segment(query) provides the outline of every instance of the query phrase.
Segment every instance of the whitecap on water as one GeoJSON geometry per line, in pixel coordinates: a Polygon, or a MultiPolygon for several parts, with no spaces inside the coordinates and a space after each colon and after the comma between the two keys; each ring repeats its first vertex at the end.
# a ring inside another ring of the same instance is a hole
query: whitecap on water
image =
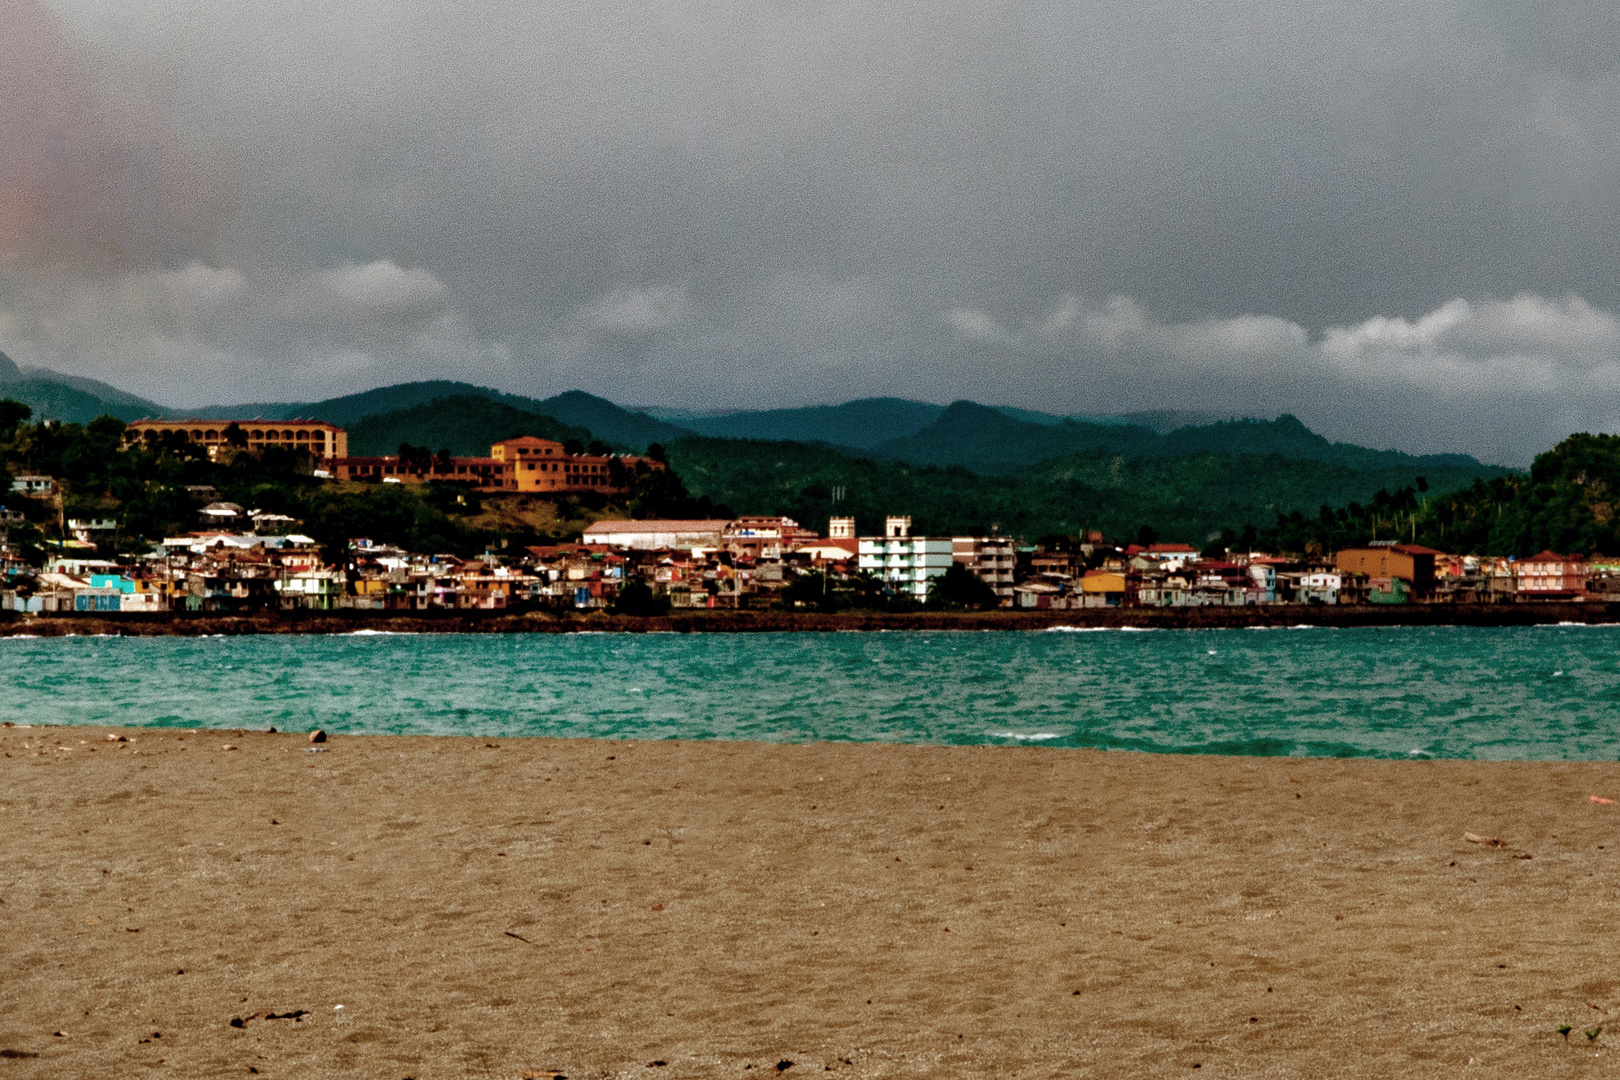
{"type": "Polygon", "coordinates": [[[1063,737],[1063,733],[1038,732],[1028,733],[1005,731],[991,731],[986,733],[989,737],[1016,739],[1014,740],[1039,741],[1059,738],[1063,737]]]}
{"type": "Polygon", "coordinates": [[[1107,633],[1111,632],[1134,633],[1142,633],[1155,632],[1158,628],[1150,627],[1124,626],[1115,627],[1101,626],[1093,626],[1085,627],[1060,625],[1045,628],[1042,632],[1049,633],[1107,633]]]}

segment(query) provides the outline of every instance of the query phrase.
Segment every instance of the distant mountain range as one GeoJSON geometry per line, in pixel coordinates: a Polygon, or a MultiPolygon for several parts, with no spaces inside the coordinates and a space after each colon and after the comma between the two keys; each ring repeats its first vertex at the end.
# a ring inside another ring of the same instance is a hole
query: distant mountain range
{"type": "MultiPolygon", "coordinates": [[[[520,413],[544,417],[570,428],[584,429],[586,439],[596,438],[620,448],[640,452],[651,442],[668,442],[691,435],[691,431],[580,391],[570,391],[542,401],[457,381],[440,380],[400,384],[316,402],[259,402],[175,410],[94,380],[64,375],[44,369],[22,369],[0,352],[0,395],[29,404],[38,418],[83,423],[103,414],[129,421],[146,418],[203,419],[257,418],[272,419],[310,418],[352,429],[368,418],[396,412],[419,409],[441,399],[458,399],[450,408],[468,411],[467,398],[496,402],[520,413]]],[[[454,416],[429,422],[424,411],[413,413],[422,426],[407,441],[420,445],[430,442],[434,423],[457,425],[454,416]]],[[[491,439],[484,439],[480,452],[486,452],[491,439]]]]}
{"type": "MultiPolygon", "coordinates": [[[[350,440],[357,453],[381,453],[383,429],[412,443],[464,453],[479,452],[470,440],[481,440],[473,398],[498,403],[517,413],[546,418],[625,450],[640,452],[653,442],[666,444],[694,435],[718,438],[825,443],[844,452],[918,464],[961,465],[978,472],[1005,473],[1057,456],[1090,449],[1111,449],[1125,454],[1177,452],[1175,443],[1158,444],[1156,436],[1219,419],[1215,414],[1162,412],[1113,417],[1078,418],[960,401],[948,406],[896,398],[866,398],[841,404],[791,409],[705,413],[666,409],[634,410],[577,390],[539,400],[458,381],[438,380],[399,384],[316,402],[256,402],[180,410],[170,408],[99,381],[41,369],[22,369],[0,353],[0,393],[30,405],[39,417],[82,423],[106,413],[127,421],[144,418],[312,418],[354,429],[367,419],[407,410],[409,417],[367,426],[350,440]],[[456,399],[448,415],[429,420],[425,407],[444,399],[456,399]]],[[[1307,446],[1296,437],[1288,448],[1259,448],[1257,452],[1301,452],[1320,459],[1327,441],[1312,435],[1318,445],[1307,446]]],[[[1250,440],[1265,436],[1249,430],[1250,440]]]]}
{"type": "MultiPolygon", "coordinates": [[[[839,405],[823,405],[777,410],[708,412],[650,407],[640,411],[707,437],[822,442],[858,450],[871,450],[920,433],[938,422],[953,407],[904,399],[882,397],[856,400],[839,405]]],[[[1038,426],[1057,426],[1073,421],[1091,425],[1138,425],[1162,434],[1189,425],[1207,424],[1233,418],[1223,413],[1159,411],[1095,417],[1065,416],[1003,406],[984,407],[1010,420],[1038,426]]]]}

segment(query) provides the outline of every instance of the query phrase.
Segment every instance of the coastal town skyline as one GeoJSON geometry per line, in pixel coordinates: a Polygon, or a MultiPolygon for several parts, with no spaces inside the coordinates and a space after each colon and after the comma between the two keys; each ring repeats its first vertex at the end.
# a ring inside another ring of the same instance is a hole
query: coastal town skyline
{"type": "MultiPolygon", "coordinates": [[[[79,516],[67,516],[70,496],[50,474],[14,475],[9,486],[15,509],[0,506],[0,562],[5,574],[0,610],[42,616],[182,613],[224,615],[347,610],[389,616],[430,611],[589,613],[656,616],[679,610],[775,611],[827,615],[851,611],[1165,609],[1444,605],[1457,613],[1487,605],[1555,602],[1602,615],[1620,591],[1620,557],[1545,549],[1522,558],[1473,550],[1452,554],[1416,543],[1424,479],[1392,496],[1379,491],[1368,541],[1347,518],[1339,547],[1319,539],[1287,544],[1283,514],[1268,549],[1253,529],[1212,534],[1205,545],[1160,541],[1149,522],[1131,543],[1090,528],[1033,542],[995,529],[976,535],[914,535],[911,515],[886,513],[881,531],[864,532],[850,512],[829,517],[825,535],[781,513],[673,518],[649,509],[652,492],[682,490],[660,445],[643,457],[612,452],[605,444],[522,435],[494,441],[487,456],[457,456],[403,443],[394,455],[350,456],[348,431],[326,421],[231,418],[123,422],[104,416],[93,423],[103,455],[152,471],[190,461],[194,476],[279,462],[297,484],[345,488],[339,499],[366,499],[367,489],[426,488],[429,499],[492,497],[508,512],[535,512],[534,500],[598,511],[602,516],[545,544],[510,544],[499,529],[477,556],[422,549],[347,529],[318,542],[294,516],[226,501],[209,483],[172,488],[172,497],[193,502],[199,528],[143,539],[109,501],[75,500],[79,516]]],[[[11,422],[10,446],[27,447],[58,436],[58,427],[11,422]]],[[[1574,440],[1557,452],[1593,464],[1608,444],[1574,440]]],[[[1330,542],[1341,512],[1324,505],[1320,522],[1330,542]]],[[[27,407],[6,401],[10,416],[25,417],[27,407]]]]}

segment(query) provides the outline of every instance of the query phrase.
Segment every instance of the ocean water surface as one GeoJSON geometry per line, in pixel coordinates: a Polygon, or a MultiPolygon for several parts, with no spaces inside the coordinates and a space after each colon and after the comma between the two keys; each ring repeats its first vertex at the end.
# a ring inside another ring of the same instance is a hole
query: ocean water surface
{"type": "Polygon", "coordinates": [[[333,732],[667,739],[830,740],[946,744],[1013,744],[1187,753],[1548,760],[1620,758],[1620,626],[1254,630],[696,634],[346,635],[328,636],[0,638],[0,718],[20,723],[303,729],[319,726],[333,732]]]}

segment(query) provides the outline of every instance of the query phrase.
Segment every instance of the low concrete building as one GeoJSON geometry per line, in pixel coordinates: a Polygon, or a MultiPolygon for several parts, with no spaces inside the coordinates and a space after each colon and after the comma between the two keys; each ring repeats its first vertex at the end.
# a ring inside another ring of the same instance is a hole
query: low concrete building
{"type": "Polygon", "coordinates": [[[1125,572],[1098,570],[1088,571],[1080,580],[1079,585],[1084,607],[1108,607],[1121,606],[1134,602],[1131,587],[1132,583],[1125,572]]]}
{"type": "Polygon", "coordinates": [[[735,557],[753,560],[775,560],[805,544],[815,543],[820,537],[812,530],[803,528],[793,519],[783,516],[750,516],[736,519],[728,523],[722,533],[722,542],[728,552],[735,557]]]}
{"type": "Polygon", "coordinates": [[[32,497],[49,497],[55,493],[56,487],[54,479],[50,476],[38,475],[25,475],[12,478],[11,485],[11,492],[32,497]]]}
{"type": "Polygon", "coordinates": [[[719,549],[726,529],[731,523],[729,519],[668,519],[636,521],[597,521],[584,530],[583,543],[590,545],[602,545],[629,550],[648,551],[668,549],[689,550],[696,548],[719,549]]]}
{"type": "Polygon", "coordinates": [[[1347,573],[1363,575],[1370,579],[1403,578],[1414,595],[1425,596],[1433,592],[1436,582],[1436,558],[1445,553],[1414,544],[1375,542],[1364,548],[1347,548],[1338,552],[1335,558],[1336,569],[1347,573]]]}

